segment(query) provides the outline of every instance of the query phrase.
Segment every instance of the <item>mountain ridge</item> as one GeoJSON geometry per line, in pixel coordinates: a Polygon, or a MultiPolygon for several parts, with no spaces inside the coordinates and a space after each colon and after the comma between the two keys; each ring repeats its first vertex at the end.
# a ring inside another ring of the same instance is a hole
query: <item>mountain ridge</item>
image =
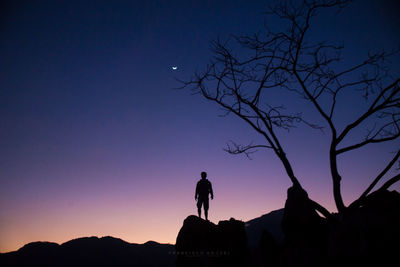
{"type": "Polygon", "coordinates": [[[263,232],[266,231],[279,243],[283,242],[284,235],[281,226],[282,219],[283,217],[284,209],[274,210],[268,213],[256,218],[250,220],[245,222],[245,226],[248,242],[249,247],[254,247],[258,245],[260,241],[263,232]]]}
{"type": "Polygon", "coordinates": [[[135,265],[144,266],[173,266],[175,258],[174,251],[174,245],[158,243],[154,241],[149,241],[143,244],[129,243],[119,238],[108,236],[100,237],[93,236],[87,237],[76,238],[60,244],[52,242],[40,241],[32,242],[25,245],[16,251],[5,253],[0,253],[0,265],[3,266],[91,266],[131,266],[135,265]]]}
{"type": "MultiPolygon", "coordinates": [[[[245,222],[246,227],[246,231],[249,235],[249,227],[253,227],[255,225],[260,228],[268,230],[273,236],[277,241],[281,241],[281,236],[283,236],[282,232],[276,233],[276,227],[268,229],[272,223],[275,227],[278,219],[279,220],[283,214],[283,207],[282,209],[274,210],[270,212],[257,217],[245,222]]],[[[27,243],[18,249],[13,251],[4,252],[0,252],[0,255],[5,254],[16,252],[20,250],[34,245],[49,246],[54,245],[61,246],[67,243],[78,240],[93,239],[93,238],[102,239],[108,239],[110,238],[115,240],[119,240],[127,244],[134,245],[148,245],[152,244],[169,245],[173,246],[176,244],[166,243],[161,243],[153,240],[149,240],[143,243],[131,243],[124,240],[120,238],[111,236],[104,236],[100,237],[96,236],[90,236],[86,237],[79,237],[60,243],[48,241],[35,241],[27,243]]],[[[253,230],[250,230],[251,235],[253,230]]],[[[259,229],[256,230],[259,231],[259,229]]]]}
{"type": "MultiPolygon", "coordinates": [[[[120,238],[109,236],[91,236],[75,238],[59,244],[55,242],[43,241],[37,241],[28,243],[17,250],[0,254],[0,266],[30,266],[34,265],[49,266],[129,266],[135,265],[144,266],[173,266],[176,258],[175,248],[175,244],[161,243],[151,240],[144,243],[130,243],[120,238]]],[[[279,209],[250,220],[245,223],[245,228],[248,239],[248,245],[254,247],[259,243],[262,232],[266,229],[279,243],[282,233],[280,227],[280,223],[283,213],[283,209],[279,209]]]]}

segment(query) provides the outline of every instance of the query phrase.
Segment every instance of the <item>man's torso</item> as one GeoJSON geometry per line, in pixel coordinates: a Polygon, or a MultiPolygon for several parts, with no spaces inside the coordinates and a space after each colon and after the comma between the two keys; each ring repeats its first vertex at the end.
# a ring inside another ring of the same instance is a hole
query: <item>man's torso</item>
{"type": "Polygon", "coordinates": [[[199,197],[204,197],[208,198],[208,194],[210,193],[210,186],[211,188],[210,182],[206,179],[201,179],[197,184],[197,190],[199,197]]]}

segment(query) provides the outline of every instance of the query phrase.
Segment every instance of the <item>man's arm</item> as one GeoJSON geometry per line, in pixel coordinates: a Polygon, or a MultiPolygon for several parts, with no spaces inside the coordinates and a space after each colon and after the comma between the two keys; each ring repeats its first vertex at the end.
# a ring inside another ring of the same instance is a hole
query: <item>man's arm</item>
{"type": "Polygon", "coordinates": [[[211,182],[209,182],[209,191],[211,195],[211,199],[213,199],[214,195],[213,196],[213,191],[211,182]]]}
{"type": "Polygon", "coordinates": [[[197,182],[195,193],[195,200],[197,200],[198,196],[198,184],[197,182]]]}

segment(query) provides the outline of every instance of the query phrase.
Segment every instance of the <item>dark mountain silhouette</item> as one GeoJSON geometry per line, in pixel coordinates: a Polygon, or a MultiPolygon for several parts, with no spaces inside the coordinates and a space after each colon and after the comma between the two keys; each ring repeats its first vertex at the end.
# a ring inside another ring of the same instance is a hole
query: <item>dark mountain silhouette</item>
{"type": "Polygon", "coordinates": [[[272,211],[269,213],[253,219],[246,222],[245,226],[247,237],[249,247],[255,247],[259,245],[263,232],[266,231],[279,243],[282,243],[284,237],[281,225],[282,220],[284,212],[284,209],[280,209],[278,210],[272,211]]]}
{"type": "MultiPolygon", "coordinates": [[[[56,243],[48,242],[33,242],[25,245],[17,251],[6,253],[0,253],[0,266],[31,266],[35,265],[46,266],[146,266],[175,266],[175,260],[176,254],[174,245],[166,244],[160,244],[153,241],[149,241],[143,244],[132,244],[117,238],[108,236],[103,238],[93,237],[86,237],[70,240],[60,245],[56,243]]],[[[245,223],[245,232],[247,236],[248,247],[256,248],[260,243],[262,237],[265,237],[265,230],[272,235],[273,238],[279,242],[283,241],[283,234],[280,225],[283,214],[283,209],[280,209],[251,220],[245,223]]],[[[241,229],[244,223],[232,219],[231,221],[222,221],[217,225],[205,220],[200,219],[195,216],[189,216],[190,225],[194,227],[193,231],[197,230],[201,237],[204,231],[208,232],[223,227],[225,232],[234,221],[239,222],[235,225],[241,229]]],[[[209,248],[213,246],[206,242],[203,247],[209,248]]],[[[198,237],[193,237],[188,240],[195,241],[199,241],[198,237]]],[[[226,238],[232,234],[225,233],[226,238]]],[[[241,238],[245,240],[243,233],[241,233],[241,238]]],[[[245,247],[244,243],[240,244],[245,247]]],[[[198,246],[198,244],[192,246],[198,246]]]]}
{"type": "Polygon", "coordinates": [[[27,244],[17,251],[13,252],[0,254],[0,266],[101,266],[165,266],[172,267],[175,263],[174,246],[169,244],[161,244],[152,241],[142,244],[132,244],[117,238],[109,237],[85,237],[72,240],[59,245],[55,243],[45,242],[35,242],[27,244]]]}
{"type": "Polygon", "coordinates": [[[331,214],[331,217],[323,218],[312,208],[307,192],[300,188],[290,187],[284,209],[277,210],[251,220],[246,223],[233,219],[222,221],[216,224],[193,215],[186,217],[177,237],[176,245],[162,244],[151,241],[144,244],[131,244],[113,237],[90,237],[74,239],[60,245],[48,242],[34,242],[26,245],[17,251],[0,254],[0,266],[142,266],[175,266],[179,267],[212,266],[347,266],[395,266],[400,237],[400,194],[396,191],[380,190],[369,195],[359,209],[350,209],[344,214],[331,214]]]}
{"type": "MultiPolygon", "coordinates": [[[[0,266],[30,266],[34,265],[49,266],[105,266],[109,264],[113,266],[147,266],[175,266],[175,249],[173,245],[166,244],[162,244],[152,241],[142,244],[131,244],[120,239],[108,236],[100,238],[96,237],[86,237],[70,240],[60,245],[56,243],[48,242],[33,242],[25,245],[17,251],[6,253],[0,253],[0,266]]],[[[283,213],[283,208],[261,216],[246,222],[245,230],[247,237],[249,246],[256,246],[260,241],[263,230],[267,230],[277,241],[281,242],[283,237],[280,227],[280,223],[283,213]]],[[[193,216],[191,219],[204,223],[204,225],[215,225],[211,223],[193,216]]],[[[221,222],[222,226],[225,223],[230,221],[221,222]]]]}

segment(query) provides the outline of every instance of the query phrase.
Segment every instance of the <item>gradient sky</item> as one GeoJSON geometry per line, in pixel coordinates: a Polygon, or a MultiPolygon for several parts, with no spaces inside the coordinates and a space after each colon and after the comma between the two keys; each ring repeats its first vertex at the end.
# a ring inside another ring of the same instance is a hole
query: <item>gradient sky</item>
{"type": "MultiPolygon", "coordinates": [[[[218,107],[186,91],[173,90],[178,84],[174,78],[188,79],[195,70],[200,70],[210,59],[209,41],[219,36],[225,38],[230,33],[251,33],[263,29],[265,1],[50,1],[13,1],[0,7],[0,252],[15,250],[29,242],[42,240],[61,243],[77,237],[109,235],[139,244],[151,240],[163,243],[173,243],[185,217],[196,213],[194,190],[201,171],[207,171],[214,188],[215,198],[210,204],[210,219],[214,222],[232,217],[246,221],[284,206],[289,180],[281,164],[270,151],[260,151],[249,161],[244,155],[232,156],[222,150],[228,140],[246,143],[259,137],[236,117],[219,117],[222,113],[218,107]]],[[[355,1],[337,17],[326,15],[316,21],[314,37],[344,43],[346,64],[350,64],[372,49],[393,48],[400,43],[400,24],[395,1],[355,1]]],[[[327,159],[329,134],[301,127],[288,134],[283,134],[282,139],[297,176],[310,197],[335,212],[327,159]]],[[[346,205],[355,199],[390,158],[391,147],[398,146],[398,141],[382,146],[372,146],[341,158],[339,163],[343,179],[343,195],[346,205]]],[[[342,110],[343,118],[358,111],[356,104],[351,109],[342,110]]],[[[277,21],[269,20],[269,26],[279,26],[277,21]]],[[[400,190],[398,183],[392,189],[400,190]]]]}

